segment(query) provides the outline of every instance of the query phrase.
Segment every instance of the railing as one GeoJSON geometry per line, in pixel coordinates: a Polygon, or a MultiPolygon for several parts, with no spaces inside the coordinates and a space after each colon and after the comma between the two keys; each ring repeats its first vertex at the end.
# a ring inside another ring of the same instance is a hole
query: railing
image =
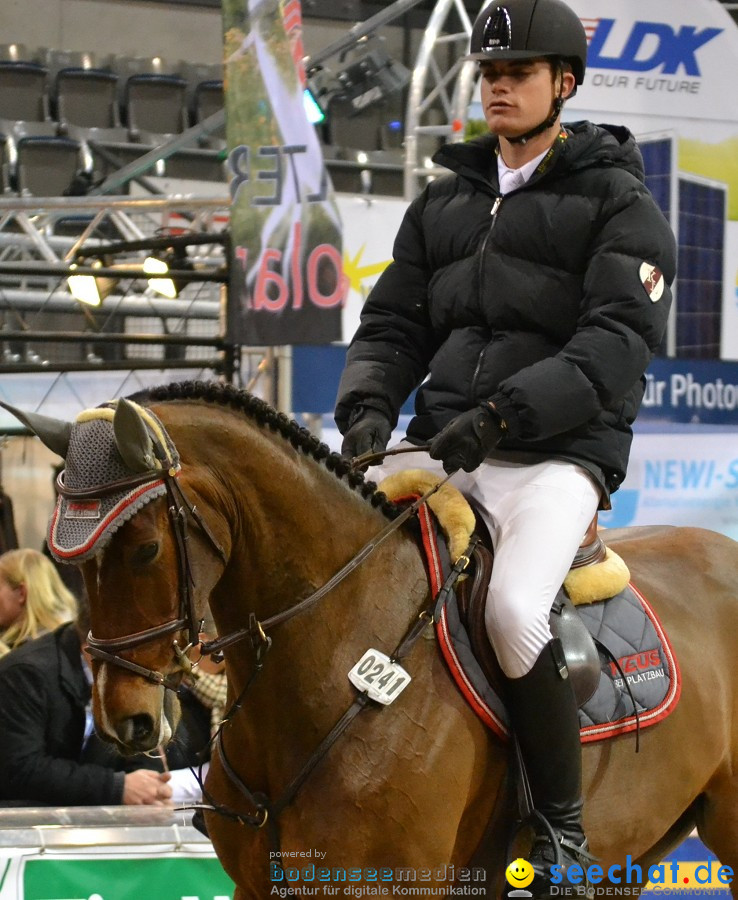
{"type": "Polygon", "coordinates": [[[211,846],[210,840],[191,826],[192,811],[157,807],[135,806],[87,807],[0,807],[0,847],[48,848],[95,847],[111,843],[128,845],[171,844],[174,850],[181,849],[182,843],[211,846]]]}
{"type": "Polygon", "coordinates": [[[185,367],[232,370],[234,349],[227,344],[224,333],[224,285],[228,277],[222,232],[229,222],[229,201],[226,195],[220,198],[161,197],[2,198],[0,207],[0,373],[122,369],[185,367]],[[199,237],[167,274],[179,287],[177,299],[159,297],[143,267],[148,245],[166,244],[161,235],[176,235],[170,240],[184,242],[192,231],[199,237]],[[101,287],[99,306],[87,306],[73,296],[68,280],[71,275],[91,275],[101,287]],[[109,257],[105,253],[107,247],[120,251],[109,257]],[[95,351],[103,345],[111,352],[100,354],[95,351]]]}
{"type": "Polygon", "coordinates": [[[235,888],[217,860],[210,840],[191,826],[191,810],[120,806],[112,807],[38,808],[0,808],[0,898],[74,897],[141,898],[172,896],[216,900],[230,900],[235,888]]]}

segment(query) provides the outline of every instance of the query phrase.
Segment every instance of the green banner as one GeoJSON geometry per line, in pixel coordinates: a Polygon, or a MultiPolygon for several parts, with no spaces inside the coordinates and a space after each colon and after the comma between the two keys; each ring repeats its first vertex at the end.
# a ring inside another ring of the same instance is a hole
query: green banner
{"type": "Polygon", "coordinates": [[[96,859],[69,859],[61,857],[47,857],[26,860],[23,871],[23,900],[122,900],[232,900],[234,885],[225,873],[217,859],[184,857],[96,859]]]}
{"type": "Polygon", "coordinates": [[[228,312],[228,335],[237,343],[256,345],[327,343],[341,338],[341,310],[347,289],[342,266],[341,223],[316,131],[308,120],[304,102],[305,74],[302,67],[301,10],[299,0],[223,0],[226,88],[226,127],[230,173],[232,254],[228,312]]]}

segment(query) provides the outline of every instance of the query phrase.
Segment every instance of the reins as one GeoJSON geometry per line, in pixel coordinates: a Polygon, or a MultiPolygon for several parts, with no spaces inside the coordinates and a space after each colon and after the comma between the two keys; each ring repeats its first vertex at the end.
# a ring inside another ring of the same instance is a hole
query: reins
{"type": "MultiPolygon", "coordinates": [[[[283,791],[278,800],[273,801],[263,792],[252,791],[238,774],[228,758],[224,743],[224,729],[240,708],[253,682],[263,668],[265,655],[271,647],[271,639],[264,635],[263,643],[256,648],[256,664],[243,690],[228,710],[211,741],[220,758],[225,772],[231,782],[254,808],[254,813],[243,813],[216,802],[208,794],[199,775],[198,780],[208,804],[197,804],[187,808],[210,811],[257,829],[267,826],[273,858],[280,867],[280,840],[278,820],[280,815],[293,801],[317,765],[324,759],[328,752],[362,711],[377,705],[365,692],[359,692],[347,710],[343,713],[283,791]]],[[[468,565],[475,545],[479,539],[475,537],[464,555],[457,560],[440,589],[423,608],[409,627],[389,658],[392,663],[401,661],[409,654],[426,628],[433,623],[439,610],[443,608],[459,577],[468,565]]],[[[412,505],[416,513],[424,501],[422,497],[412,505]]]]}
{"type": "MultiPolygon", "coordinates": [[[[203,642],[200,646],[203,655],[219,654],[228,647],[247,638],[251,639],[252,647],[267,634],[269,630],[310,609],[354,571],[392,534],[396,531],[409,519],[417,513],[421,506],[447,482],[452,475],[447,475],[406,508],[358,551],[353,558],[323,585],[310,595],[292,606],[260,622],[253,616],[248,627],[209,642],[203,642]]],[[[390,455],[396,451],[386,451],[385,455],[390,455]]]]}
{"type": "MultiPolygon", "coordinates": [[[[311,609],[363,563],[380,545],[421,509],[450,478],[450,473],[409,505],[361,548],[346,564],[313,593],[285,609],[261,621],[251,612],[248,627],[208,642],[199,641],[201,625],[197,618],[193,589],[194,585],[188,549],[188,518],[192,519],[224,562],[229,563],[225,551],[193,504],[189,502],[177,479],[179,469],[163,468],[136,474],[107,485],[77,490],[65,488],[62,472],[57,479],[57,491],[69,499],[86,499],[106,496],[148,483],[163,482],[166,492],[169,519],[175,543],[179,588],[179,613],[177,618],[119,638],[97,638],[88,633],[87,648],[92,658],[120,667],[167,689],[178,691],[182,671],[190,672],[193,665],[186,654],[192,647],[199,646],[201,654],[221,658],[224,650],[247,639],[256,655],[255,666],[243,689],[229,708],[211,741],[220,758],[227,777],[254,808],[253,814],[239,812],[212,800],[198,776],[203,795],[211,804],[198,804],[188,808],[212,811],[258,830],[269,822],[270,841],[274,850],[279,849],[278,817],[293,800],[314,769],[361,711],[374,703],[366,693],[359,691],[354,701],[319,744],[276,802],[261,792],[253,792],[238,774],[228,759],[224,743],[224,729],[239,710],[254,680],[261,671],[272,642],[268,634],[274,628],[311,609]],[[178,670],[171,676],[139,665],[118,654],[185,629],[188,633],[188,646],[180,648],[176,639],[172,643],[178,670]]],[[[394,650],[390,660],[395,663],[409,653],[427,626],[433,622],[439,598],[448,594],[470,559],[465,554],[455,564],[441,590],[420,612],[394,650]]],[[[353,460],[352,468],[359,469],[390,455],[427,449],[423,446],[363,454],[353,460]]]]}
{"type": "MultiPolygon", "coordinates": [[[[237,642],[249,638],[256,655],[256,663],[246,685],[229,709],[211,741],[229,780],[254,809],[254,813],[242,813],[213,800],[198,777],[207,804],[198,804],[191,808],[213,812],[256,829],[267,827],[273,858],[279,860],[280,840],[278,819],[280,815],[292,802],[313,771],[361,712],[375,704],[365,692],[359,692],[351,704],[321,741],[275,802],[264,793],[251,790],[233,766],[226,751],[224,740],[225,727],[240,708],[253,682],[263,668],[265,658],[272,644],[268,631],[310,608],[353,571],[390,535],[412,516],[418,513],[427,500],[449,480],[450,473],[411,504],[376,536],[361,548],[355,556],[324,585],[308,597],[286,610],[260,622],[253,617],[248,628],[200,646],[204,653],[216,654],[237,642]]],[[[437,610],[442,608],[460,575],[468,565],[476,537],[467,552],[458,559],[438,592],[415,618],[389,658],[392,663],[399,662],[409,654],[428,625],[434,623],[437,610]]]]}

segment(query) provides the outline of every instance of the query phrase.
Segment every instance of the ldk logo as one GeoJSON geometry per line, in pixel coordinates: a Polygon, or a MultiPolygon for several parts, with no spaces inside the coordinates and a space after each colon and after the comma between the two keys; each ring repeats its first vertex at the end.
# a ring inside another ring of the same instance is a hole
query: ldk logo
{"type": "MultiPolygon", "coordinates": [[[[603,18],[596,21],[596,28],[586,28],[591,35],[588,56],[588,67],[643,72],[655,70],[660,66],[663,74],[676,74],[681,65],[686,75],[699,77],[701,73],[697,60],[697,51],[722,33],[724,29],[706,28],[699,32],[695,26],[681,26],[678,31],[663,23],[636,22],[619,56],[604,55],[604,48],[616,20],[603,18]]],[[[585,27],[593,20],[585,20],[585,27]]]]}

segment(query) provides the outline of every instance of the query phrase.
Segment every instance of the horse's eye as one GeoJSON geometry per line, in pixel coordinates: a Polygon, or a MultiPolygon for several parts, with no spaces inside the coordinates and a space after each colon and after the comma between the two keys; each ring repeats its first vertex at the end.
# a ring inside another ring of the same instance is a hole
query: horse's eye
{"type": "Polygon", "coordinates": [[[152,562],[158,554],[159,550],[159,546],[158,542],[149,542],[138,547],[134,552],[132,558],[134,565],[142,566],[152,562]]]}

